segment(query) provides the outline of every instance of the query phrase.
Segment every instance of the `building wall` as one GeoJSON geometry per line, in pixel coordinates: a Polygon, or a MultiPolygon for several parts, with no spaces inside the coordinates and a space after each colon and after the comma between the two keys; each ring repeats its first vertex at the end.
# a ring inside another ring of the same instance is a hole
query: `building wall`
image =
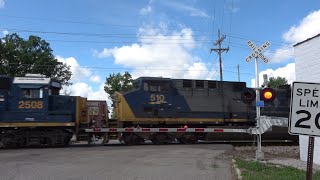
{"type": "MultiPolygon", "coordinates": [[[[311,82],[320,83],[320,35],[317,36],[300,44],[299,44],[294,47],[294,53],[296,73],[296,81],[305,82],[311,82]]],[[[306,161],[307,161],[308,143],[309,136],[303,136],[299,136],[300,148],[300,159],[306,161]]],[[[318,136],[315,140],[314,163],[320,164],[320,156],[316,156],[320,154],[320,139],[318,136]]]]}

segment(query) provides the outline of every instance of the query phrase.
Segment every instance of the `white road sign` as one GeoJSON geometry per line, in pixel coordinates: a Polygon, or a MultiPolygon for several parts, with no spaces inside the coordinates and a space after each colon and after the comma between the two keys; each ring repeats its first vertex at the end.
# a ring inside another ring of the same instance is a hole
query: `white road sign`
{"type": "Polygon", "coordinates": [[[320,136],[320,83],[295,82],[293,84],[291,95],[291,101],[289,121],[289,133],[292,134],[303,135],[316,136],[320,136]]]}
{"type": "Polygon", "coordinates": [[[253,50],[252,54],[249,55],[246,59],[246,60],[248,63],[251,59],[260,57],[266,64],[268,61],[268,59],[261,53],[270,46],[270,43],[268,41],[264,43],[261,47],[256,46],[253,42],[249,40],[247,43],[248,46],[253,50]]]}

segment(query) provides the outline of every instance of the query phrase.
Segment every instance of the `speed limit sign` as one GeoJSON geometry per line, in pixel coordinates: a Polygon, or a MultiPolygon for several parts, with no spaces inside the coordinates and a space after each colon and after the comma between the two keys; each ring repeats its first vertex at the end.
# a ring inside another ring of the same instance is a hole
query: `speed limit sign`
{"type": "Polygon", "coordinates": [[[303,135],[316,136],[320,136],[320,84],[318,83],[298,82],[294,82],[293,85],[291,95],[291,101],[289,121],[289,134],[303,135]]]}

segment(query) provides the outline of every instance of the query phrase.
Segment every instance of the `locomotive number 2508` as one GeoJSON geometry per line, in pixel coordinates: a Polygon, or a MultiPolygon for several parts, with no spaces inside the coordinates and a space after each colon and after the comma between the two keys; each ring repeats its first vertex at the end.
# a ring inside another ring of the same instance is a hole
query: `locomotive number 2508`
{"type": "Polygon", "coordinates": [[[42,109],[43,107],[43,102],[41,101],[19,101],[19,105],[18,108],[21,109],[42,109]]]}

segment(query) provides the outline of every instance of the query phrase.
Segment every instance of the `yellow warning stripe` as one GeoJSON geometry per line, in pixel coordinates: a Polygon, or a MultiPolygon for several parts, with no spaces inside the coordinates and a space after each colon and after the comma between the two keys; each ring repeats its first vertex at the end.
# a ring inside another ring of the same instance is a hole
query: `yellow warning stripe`
{"type": "Polygon", "coordinates": [[[246,122],[249,120],[247,119],[231,119],[213,118],[132,118],[128,119],[121,119],[117,121],[135,121],[152,122],[246,122]]]}
{"type": "Polygon", "coordinates": [[[70,127],[75,126],[75,123],[69,122],[71,123],[58,123],[36,122],[28,122],[24,123],[0,123],[0,127],[63,127],[65,126],[70,127]]]}

